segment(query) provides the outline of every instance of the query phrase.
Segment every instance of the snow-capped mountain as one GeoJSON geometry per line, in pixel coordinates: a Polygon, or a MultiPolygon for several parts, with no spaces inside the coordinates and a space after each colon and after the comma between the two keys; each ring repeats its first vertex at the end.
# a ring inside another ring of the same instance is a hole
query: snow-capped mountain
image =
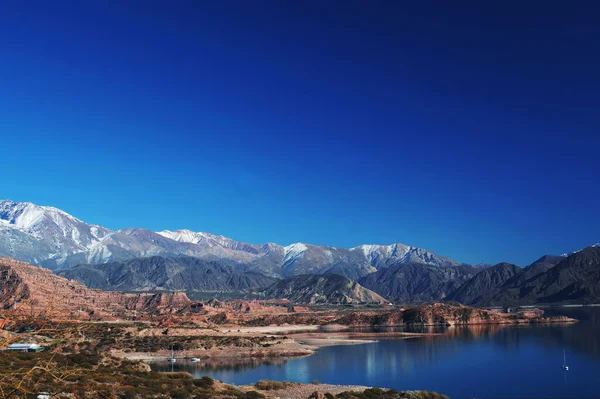
{"type": "Polygon", "coordinates": [[[35,263],[40,264],[49,260],[58,259],[66,255],[86,251],[93,245],[109,234],[110,230],[100,226],[87,224],[63,211],[54,207],[40,206],[30,203],[21,203],[5,200],[0,202],[0,254],[35,263]]]}
{"type": "Polygon", "coordinates": [[[362,245],[351,249],[296,243],[285,247],[274,243],[258,245],[241,242],[222,236],[186,230],[152,232],[144,229],[129,228],[114,231],[101,226],[88,224],[57,208],[5,200],[0,202],[0,255],[14,258],[53,269],[62,269],[78,264],[98,264],[156,255],[186,255],[206,259],[219,259],[228,261],[245,270],[259,271],[270,276],[283,277],[309,273],[338,273],[354,279],[398,263],[415,262],[438,266],[451,266],[459,264],[451,259],[438,256],[427,250],[402,244],[384,245],[362,245]]]}
{"type": "Polygon", "coordinates": [[[425,249],[398,243],[391,245],[363,245],[350,249],[353,251],[361,251],[368,260],[370,264],[378,268],[387,267],[399,263],[407,263],[412,262],[423,263],[436,266],[455,266],[459,264],[451,259],[439,256],[425,249]]]}
{"type": "Polygon", "coordinates": [[[258,254],[262,252],[261,245],[255,245],[234,240],[221,235],[217,235],[201,232],[191,232],[193,231],[183,229],[174,231],[165,230],[157,233],[163,236],[179,242],[183,242],[201,245],[209,248],[220,247],[234,250],[238,250],[258,254]]]}
{"type": "MultiPolygon", "coordinates": [[[[559,256],[565,257],[578,253],[584,250],[586,248],[581,248],[583,249],[578,250],[568,253],[564,253],[559,256]]],[[[590,246],[590,247],[595,248],[600,248],[600,242],[595,244],[590,246]]]]}

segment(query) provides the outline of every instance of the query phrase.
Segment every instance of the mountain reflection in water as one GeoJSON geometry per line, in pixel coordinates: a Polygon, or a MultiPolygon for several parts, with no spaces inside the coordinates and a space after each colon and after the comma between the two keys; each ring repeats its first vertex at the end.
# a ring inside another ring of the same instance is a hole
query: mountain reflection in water
{"type": "MultiPolygon", "coordinates": [[[[197,377],[205,375],[230,383],[247,384],[263,379],[309,382],[316,380],[326,383],[392,387],[398,389],[424,389],[437,391],[455,398],[478,397],[482,398],[599,397],[600,381],[596,376],[600,374],[600,308],[558,308],[545,310],[548,315],[562,314],[579,319],[578,324],[505,325],[479,325],[442,328],[430,327],[417,329],[381,328],[377,330],[384,333],[397,331],[441,333],[412,339],[383,339],[371,344],[337,346],[321,348],[315,355],[293,359],[217,359],[196,363],[176,363],[174,371],[188,371],[197,377]],[[566,375],[562,368],[564,349],[571,370],[566,375]]],[[[154,370],[169,371],[171,365],[153,364],[154,370]]]]}

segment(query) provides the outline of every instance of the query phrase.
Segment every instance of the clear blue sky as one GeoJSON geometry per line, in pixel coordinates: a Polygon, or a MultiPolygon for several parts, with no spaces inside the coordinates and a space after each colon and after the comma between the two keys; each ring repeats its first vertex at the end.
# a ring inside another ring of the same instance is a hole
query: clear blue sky
{"type": "Polygon", "coordinates": [[[526,1],[451,3],[447,2],[309,1],[65,1],[6,1],[0,14],[0,154],[2,161],[0,197],[59,207],[86,221],[113,228],[140,227],[156,230],[185,228],[226,235],[239,240],[287,244],[298,241],[347,247],[365,243],[404,242],[468,263],[507,261],[525,265],[541,255],[578,249],[600,240],[600,23],[600,5],[596,2],[526,1]]]}

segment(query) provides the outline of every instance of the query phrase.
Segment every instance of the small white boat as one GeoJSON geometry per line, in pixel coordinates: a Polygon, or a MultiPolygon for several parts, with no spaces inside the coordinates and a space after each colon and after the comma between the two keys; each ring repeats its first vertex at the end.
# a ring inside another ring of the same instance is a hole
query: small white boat
{"type": "Polygon", "coordinates": [[[196,363],[201,361],[201,359],[199,358],[193,357],[195,358],[191,358],[191,362],[196,363]]]}
{"type": "Polygon", "coordinates": [[[168,360],[168,362],[173,363],[177,362],[176,361],[176,358],[174,356],[174,350],[172,345],[172,352],[171,356],[168,360]]]}
{"type": "Polygon", "coordinates": [[[564,358],[563,365],[563,369],[566,371],[570,370],[569,369],[569,367],[566,362],[566,352],[567,351],[563,350],[564,358]]]}

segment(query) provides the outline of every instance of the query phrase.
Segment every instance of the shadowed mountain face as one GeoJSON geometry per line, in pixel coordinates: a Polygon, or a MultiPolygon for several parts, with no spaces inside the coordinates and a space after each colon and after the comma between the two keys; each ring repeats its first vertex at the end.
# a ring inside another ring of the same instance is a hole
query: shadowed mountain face
{"type": "Polygon", "coordinates": [[[105,290],[133,291],[148,290],[169,290],[239,292],[252,290],[267,287],[278,280],[253,272],[244,272],[237,269],[232,265],[217,261],[208,261],[192,257],[182,256],[169,258],[156,256],[155,257],[141,258],[120,262],[115,262],[99,265],[80,265],[58,272],[60,276],[75,280],[91,288],[97,288],[105,290]]]}
{"type": "Polygon", "coordinates": [[[384,297],[399,303],[421,303],[438,301],[445,298],[448,294],[454,291],[463,283],[475,275],[480,270],[474,267],[465,265],[441,267],[412,263],[395,265],[368,275],[359,280],[360,284],[376,292],[384,297]]]}
{"type": "Polygon", "coordinates": [[[527,267],[522,269],[510,264],[500,264],[479,273],[447,298],[471,305],[486,306],[509,305],[531,305],[541,303],[579,303],[600,301],[600,247],[588,247],[567,257],[545,256],[527,267]]]}
{"type": "Polygon", "coordinates": [[[266,298],[274,299],[277,298],[285,298],[296,303],[307,303],[311,304],[328,303],[387,303],[388,301],[376,293],[363,287],[358,283],[343,276],[335,274],[327,274],[325,275],[303,275],[297,276],[280,281],[265,289],[261,294],[266,298]]]}
{"type": "Polygon", "coordinates": [[[47,267],[92,287],[115,290],[180,289],[194,291],[245,291],[265,287],[278,279],[308,274],[318,275],[337,274],[354,280],[391,300],[407,303],[418,303],[443,299],[454,300],[472,305],[495,305],[593,301],[598,299],[598,268],[593,252],[600,250],[597,246],[562,256],[544,256],[524,269],[504,263],[490,267],[471,267],[437,255],[424,249],[401,244],[385,245],[361,245],[350,249],[297,243],[285,246],[272,243],[257,245],[241,242],[222,236],[185,230],[155,232],[142,229],[131,228],[114,231],[98,225],[88,224],[57,208],[0,200],[0,255],[47,267]]]}
{"type": "Polygon", "coordinates": [[[571,255],[543,273],[538,274],[518,284],[510,284],[499,293],[493,296],[490,300],[495,302],[502,301],[523,304],[546,303],[573,303],[596,302],[600,301],[600,248],[590,247],[571,255]]]}
{"type": "Polygon", "coordinates": [[[522,272],[522,269],[515,265],[506,263],[501,263],[486,269],[480,272],[462,285],[455,291],[449,295],[447,299],[456,301],[461,303],[468,304],[478,303],[482,301],[492,292],[503,285],[508,280],[522,272]]]}
{"type": "Polygon", "coordinates": [[[233,262],[245,270],[258,272],[279,278],[309,273],[319,274],[337,273],[356,279],[380,269],[399,263],[415,262],[439,266],[453,266],[459,263],[424,249],[401,244],[385,245],[362,245],[351,249],[312,245],[300,243],[284,246],[272,243],[258,245],[241,242],[222,236],[185,230],[153,232],[148,230],[132,228],[113,231],[101,226],[88,224],[56,208],[5,200],[0,202],[0,255],[29,262],[55,270],[66,269],[77,264],[96,264],[123,261],[141,257],[185,255],[208,260],[224,260],[233,262]]]}

